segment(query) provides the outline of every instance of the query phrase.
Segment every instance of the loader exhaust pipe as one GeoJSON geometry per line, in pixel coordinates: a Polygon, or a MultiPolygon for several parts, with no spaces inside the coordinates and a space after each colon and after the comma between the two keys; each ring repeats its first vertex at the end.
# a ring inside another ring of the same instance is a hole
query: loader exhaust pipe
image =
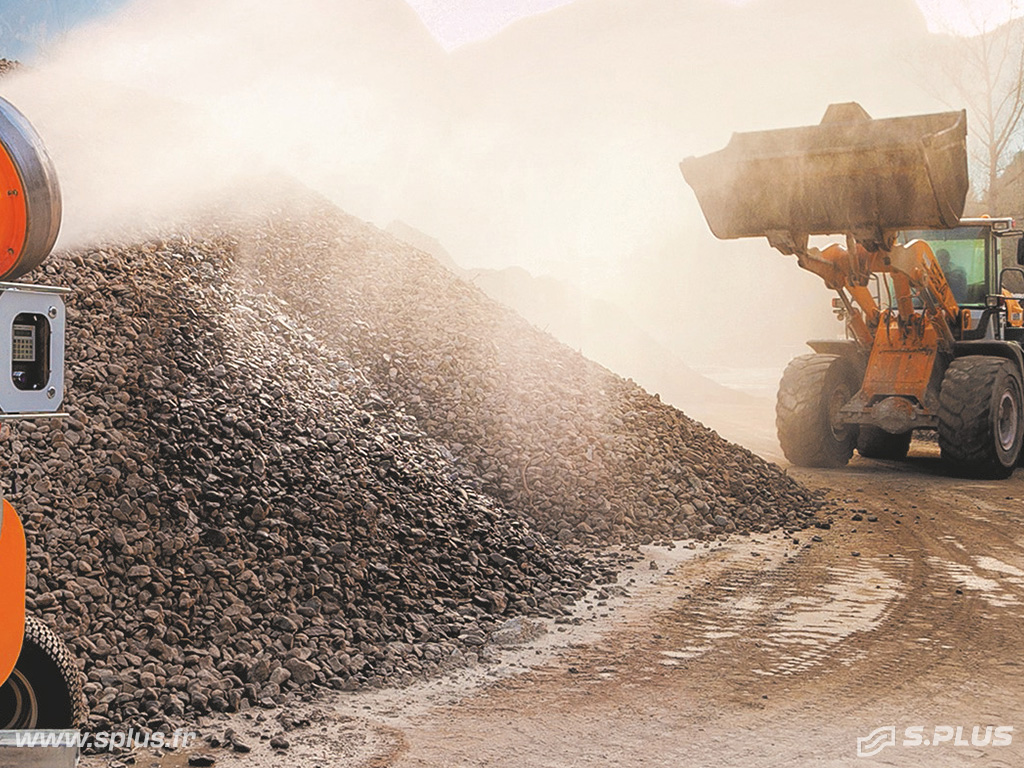
{"type": "Polygon", "coordinates": [[[965,111],[873,120],[858,103],[832,104],[819,125],[734,134],[725,149],[699,157],[689,157],[680,164],[684,178],[694,190],[711,231],[721,239],[763,236],[785,253],[795,253],[804,249],[809,235],[850,234],[871,250],[888,247],[887,233],[904,228],[951,228],[958,224],[964,208],[968,186],[965,111]]]}

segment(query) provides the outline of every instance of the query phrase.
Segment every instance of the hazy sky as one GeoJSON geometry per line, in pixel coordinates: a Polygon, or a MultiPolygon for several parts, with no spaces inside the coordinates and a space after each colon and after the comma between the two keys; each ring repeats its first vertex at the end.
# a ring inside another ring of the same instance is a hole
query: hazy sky
{"type": "Polygon", "coordinates": [[[466,43],[484,39],[494,34],[502,28],[520,18],[544,12],[569,3],[573,0],[406,0],[417,12],[425,24],[444,47],[450,50],[466,43]]]}
{"type": "MultiPolygon", "coordinates": [[[[518,19],[541,13],[578,0],[405,0],[413,7],[441,45],[447,50],[488,38],[518,19]]],[[[129,0],[64,0],[43,2],[39,0],[0,0],[0,56],[29,59],[39,45],[62,36],[84,19],[109,14],[126,4],[129,0]]],[[[929,31],[974,34],[982,28],[992,28],[1024,12],[1024,0],[915,0],[927,19],[929,31]]],[[[730,5],[767,4],[773,0],[719,0],[730,5]]],[[[630,0],[621,0],[627,6],[630,0]]]]}
{"type": "MultiPolygon", "coordinates": [[[[445,48],[450,50],[467,43],[487,38],[517,19],[547,11],[575,0],[406,0],[417,12],[434,35],[445,48]]],[[[915,0],[927,19],[929,30],[933,32],[952,32],[969,35],[999,25],[1013,16],[1024,14],[1024,0],[915,0]]],[[[742,5],[768,0],[720,0],[727,4],[742,5]]]]}
{"type": "Polygon", "coordinates": [[[1024,14],[1024,4],[1019,0],[915,0],[927,19],[929,31],[936,32],[953,32],[969,35],[989,30],[1007,21],[1012,17],[1024,14]]]}

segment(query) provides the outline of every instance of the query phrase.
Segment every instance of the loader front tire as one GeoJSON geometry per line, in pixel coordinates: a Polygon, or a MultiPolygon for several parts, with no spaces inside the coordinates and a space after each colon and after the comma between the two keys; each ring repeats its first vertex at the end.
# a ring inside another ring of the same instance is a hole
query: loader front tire
{"type": "Polygon", "coordinates": [[[941,386],[938,433],[941,455],[957,472],[976,477],[1005,478],[1011,475],[1019,459],[1024,438],[1024,387],[1013,365],[1005,359],[985,356],[968,356],[954,360],[947,369],[941,386]]]}
{"type": "Polygon", "coordinates": [[[34,616],[27,616],[22,650],[13,672],[0,689],[0,730],[43,729],[74,729],[84,725],[85,707],[80,674],[66,645],[44,623],[34,616]]]}
{"type": "Polygon", "coordinates": [[[794,359],[787,367],[780,382],[776,410],[776,423],[780,444],[787,459],[795,465],[806,467],[843,467],[850,459],[857,441],[858,428],[854,425],[841,423],[839,411],[859,389],[858,377],[855,367],[849,360],[835,355],[821,354],[809,354],[794,359]]]}
{"type": "Polygon", "coordinates": [[[912,431],[898,434],[892,434],[878,427],[869,425],[860,425],[857,446],[858,453],[865,458],[901,461],[906,458],[912,438],[912,431]]]}

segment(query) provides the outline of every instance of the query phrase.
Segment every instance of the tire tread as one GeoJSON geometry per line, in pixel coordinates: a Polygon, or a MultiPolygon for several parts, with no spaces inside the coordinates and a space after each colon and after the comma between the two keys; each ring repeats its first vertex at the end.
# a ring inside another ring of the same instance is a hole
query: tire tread
{"type": "Polygon", "coordinates": [[[1013,472],[1013,463],[1008,468],[999,460],[991,427],[993,394],[1002,373],[1019,379],[1010,363],[1002,358],[979,356],[968,356],[954,360],[947,369],[941,387],[938,431],[940,448],[943,459],[967,474],[992,478],[1006,477],[1013,472]]]}
{"type": "Polygon", "coordinates": [[[821,421],[824,417],[823,397],[831,376],[842,376],[855,392],[852,366],[841,357],[825,354],[808,354],[793,359],[786,368],[779,386],[776,408],[776,426],[781,447],[787,459],[795,465],[809,467],[843,467],[852,455],[855,440],[849,439],[840,443],[831,438],[821,421]]]}
{"type": "Polygon", "coordinates": [[[30,655],[33,649],[41,652],[55,669],[65,688],[64,692],[48,689],[40,692],[43,698],[41,706],[41,719],[46,719],[38,727],[53,728],[79,728],[84,726],[87,713],[80,672],[68,647],[38,616],[26,616],[25,633],[22,655],[19,659],[20,666],[27,651],[30,655]],[[46,707],[45,701],[50,701],[52,709],[43,714],[46,707]],[[57,701],[57,696],[66,695],[67,701],[57,701]]]}

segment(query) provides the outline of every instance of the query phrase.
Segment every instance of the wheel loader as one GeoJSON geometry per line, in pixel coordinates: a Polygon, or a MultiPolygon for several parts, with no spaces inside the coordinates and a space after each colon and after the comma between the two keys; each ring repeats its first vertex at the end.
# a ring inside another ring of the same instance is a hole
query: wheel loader
{"type": "Polygon", "coordinates": [[[830,105],[819,125],[734,134],[725,149],[680,163],[684,178],[693,189],[712,233],[722,239],[766,237],[770,245],[818,276],[836,293],[832,306],[845,325],[845,338],[808,342],[814,353],[795,358],[785,370],[777,393],[776,420],[779,440],[787,460],[801,467],[845,466],[855,450],[867,458],[904,459],[914,430],[936,431],[943,461],[957,474],[991,478],[1008,477],[1020,461],[1024,436],[1024,249],[1021,234],[1010,218],[962,218],[968,189],[966,111],[873,120],[858,103],[830,105]],[[812,236],[838,236],[842,240],[822,248],[812,245],[812,236]]]}
{"type": "MultiPolygon", "coordinates": [[[[73,729],[80,724],[85,713],[79,672],[66,646],[38,617],[26,614],[26,539],[21,520],[11,504],[5,499],[0,507],[0,731],[38,729],[73,729]]],[[[63,398],[65,308],[61,289],[18,282],[0,282],[0,428],[4,420],[52,418],[63,415],[59,412],[63,398]]],[[[51,251],[58,233],[62,212],[61,195],[54,167],[37,133],[20,112],[0,98],[0,281],[16,280],[41,264],[51,251]]]]}

